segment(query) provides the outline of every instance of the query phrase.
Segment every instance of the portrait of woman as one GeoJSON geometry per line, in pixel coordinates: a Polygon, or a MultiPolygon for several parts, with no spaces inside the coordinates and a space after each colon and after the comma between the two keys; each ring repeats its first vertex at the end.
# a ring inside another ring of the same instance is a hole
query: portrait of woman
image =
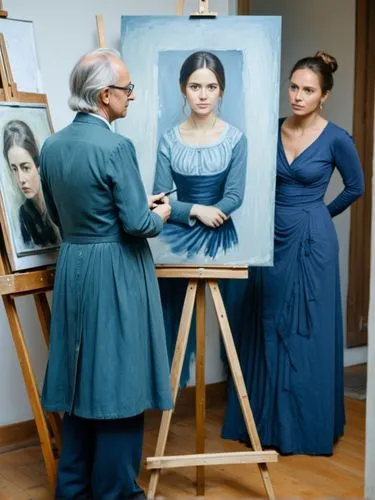
{"type": "Polygon", "coordinates": [[[16,250],[18,254],[34,249],[38,250],[58,245],[61,241],[58,229],[51,220],[47,211],[42,191],[39,173],[39,148],[33,132],[27,123],[21,120],[10,120],[4,125],[2,134],[4,159],[21,196],[21,204],[15,203],[14,209],[18,212],[14,218],[18,223],[21,237],[16,240],[16,250]]]}
{"type": "Polygon", "coordinates": [[[172,253],[191,258],[199,255],[213,259],[218,255],[222,255],[239,244],[238,235],[231,215],[242,205],[245,189],[247,161],[247,143],[245,135],[239,129],[220,118],[220,109],[226,83],[224,67],[220,59],[213,53],[206,51],[197,51],[188,56],[181,66],[179,80],[186,120],[169,129],[161,136],[158,147],[153,193],[168,192],[176,187],[176,195],[170,199],[172,209],[171,216],[160,236],[172,253]]]}

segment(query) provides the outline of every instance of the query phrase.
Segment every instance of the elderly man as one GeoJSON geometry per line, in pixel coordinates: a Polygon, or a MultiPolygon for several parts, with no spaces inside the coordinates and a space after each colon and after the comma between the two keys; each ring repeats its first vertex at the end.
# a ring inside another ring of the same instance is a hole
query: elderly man
{"type": "Polygon", "coordinates": [[[63,239],[57,266],[53,299],[50,351],[42,398],[43,406],[47,411],[64,412],[61,453],[55,499],[100,500],[144,499],[145,495],[136,482],[142,451],[144,410],[150,408],[171,409],[170,379],[161,306],[154,265],[146,238],[159,234],[170,213],[169,201],[161,194],[147,198],[140,177],[134,147],[128,139],[113,132],[109,126],[112,121],[126,116],[128,106],[136,98],[127,68],[114,51],[99,49],[82,57],[73,69],[70,79],[70,107],[78,112],[73,123],[47,140],[42,148],[40,172],[45,199],[51,216],[60,229],[63,239]]]}

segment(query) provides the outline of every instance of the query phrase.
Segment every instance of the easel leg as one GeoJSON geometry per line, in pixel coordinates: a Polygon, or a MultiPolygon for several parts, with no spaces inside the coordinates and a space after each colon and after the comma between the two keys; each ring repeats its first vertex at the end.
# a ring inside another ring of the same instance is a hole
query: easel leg
{"type": "Polygon", "coordinates": [[[18,316],[14,299],[9,296],[3,296],[4,305],[15,345],[26,386],[26,388],[31,405],[37,428],[49,480],[52,487],[55,486],[57,470],[57,464],[53,453],[52,446],[48,430],[46,419],[41,406],[39,395],[34,373],[31,365],[27,348],[18,316]]]}
{"type": "Polygon", "coordinates": [[[51,317],[49,304],[45,293],[41,293],[39,294],[34,294],[34,299],[43,334],[47,347],[49,346],[50,336],[50,325],[51,317]]]}
{"type": "MultiPolygon", "coordinates": [[[[212,295],[228,359],[237,394],[241,407],[247,429],[253,449],[256,451],[262,450],[261,444],[250,405],[241,369],[236,350],[231,332],[229,323],[224,305],[218,284],[216,280],[209,280],[209,285],[212,295]]],[[[267,463],[260,463],[258,465],[267,494],[269,499],[274,499],[275,497],[269,474],[267,463]]]]}
{"type": "MultiPolygon", "coordinates": [[[[198,285],[197,280],[191,279],[188,285],[186,294],[176,343],[176,347],[171,368],[171,386],[173,405],[176,402],[183,363],[190,329],[198,285]]],[[[155,456],[164,456],[166,445],[173,410],[167,411],[163,411],[162,418],[157,441],[155,456]]],[[[160,470],[156,470],[151,473],[147,498],[150,500],[154,499],[160,474],[160,470]]]]}
{"type": "MultiPolygon", "coordinates": [[[[49,304],[45,293],[41,293],[39,294],[34,294],[34,299],[38,315],[47,347],[49,347],[50,332],[50,328],[51,316],[49,304]]],[[[61,451],[61,419],[59,413],[48,413],[47,416],[49,422],[55,439],[55,444],[58,451],[61,451]]]]}
{"type": "MultiPolygon", "coordinates": [[[[205,453],[205,319],[206,315],[205,298],[205,292],[206,284],[205,280],[199,280],[198,287],[196,305],[196,395],[196,453],[205,453]]],[[[204,466],[198,466],[196,470],[196,494],[203,496],[205,492],[205,470],[204,466]]]]}

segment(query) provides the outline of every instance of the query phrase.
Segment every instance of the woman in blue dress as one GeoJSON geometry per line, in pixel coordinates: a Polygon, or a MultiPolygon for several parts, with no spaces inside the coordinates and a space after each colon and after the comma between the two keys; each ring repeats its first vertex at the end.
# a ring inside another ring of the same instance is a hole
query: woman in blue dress
{"type": "MultiPolygon", "coordinates": [[[[190,55],[181,66],[179,81],[185,108],[187,104],[191,111],[187,120],[169,130],[161,137],[158,149],[153,193],[170,191],[174,184],[177,188],[177,200],[170,197],[171,215],[161,234],[170,251],[181,256],[181,261],[188,257],[207,256],[213,260],[238,244],[238,237],[231,216],[234,211],[239,208],[243,200],[246,175],[247,147],[246,137],[241,131],[218,117],[218,112],[225,89],[225,72],[220,59],[212,53],[201,51],[190,55]]],[[[187,282],[183,279],[159,279],[163,307],[169,357],[173,355],[187,282]]],[[[189,364],[191,355],[195,348],[195,337],[190,335],[181,381],[182,385],[189,379],[189,364]]]]}
{"type": "Polygon", "coordinates": [[[200,254],[214,259],[220,253],[224,253],[238,244],[238,236],[231,215],[242,204],[245,184],[247,150],[245,136],[240,130],[220,119],[216,114],[225,89],[225,75],[223,66],[219,58],[212,53],[201,51],[192,54],[185,60],[181,68],[179,82],[185,102],[190,107],[190,114],[187,120],[169,130],[161,137],[158,149],[154,188],[154,192],[168,192],[174,184],[177,188],[177,200],[171,200],[172,213],[169,222],[164,228],[161,236],[167,244],[171,252],[190,258],[200,254]]]}
{"type": "MultiPolygon", "coordinates": [[[[238,352],[254,415],[263,446],[271,446],[286,454],[331,455],[334,444],[344,431],[343,350],[343,334],[337,237],[332,218],[344,211],[363,193],[364,185],[362,169],[354,143],[346,131],[321,116],[321,110],[333,86],[333,73],[337,68],[336,59],[320,51],[314,56],[299,60],[290,73],[289,98],[293,115],[281,120],[278,143],[275,227],[274,267],[251,269],[247,292],[247,307],[244,313],[241,330],[237,332],[238,352]],[[335,168],[340,172],[344,185],[342,192],[327,206],[323,201],[329,181],[335,168]]],[[[248,437],[234,389],[230,381],[228,403],[222,437],[248,442],[248,437]]]]}

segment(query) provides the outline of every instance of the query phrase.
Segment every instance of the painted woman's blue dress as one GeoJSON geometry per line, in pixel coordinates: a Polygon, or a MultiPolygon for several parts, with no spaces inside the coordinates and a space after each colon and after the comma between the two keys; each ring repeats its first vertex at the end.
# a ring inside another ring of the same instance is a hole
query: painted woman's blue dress
{"type": "Polygon", "coordinates": [[[199,146],[189,145],[183,142],[177,126],[165,133],[161,138],[158,149],[154,189],[155,193],[169,191],[174,183],[177,188],[177,200],[171,199],[171,215],[160,236],[168,245],[171,252],[190,258],[200,253],[214,259],[220,251],[224,253],[238,244],[238,236],[231,217],[218,228],[210,228],[194,218],[190,217],[190,210],[194,204],[199,204],[218,207],[225,215],[229,215],[241,205],[243,200],[246,174],[246,162],[247,156],[245,135],[236,128],[226,123],[224,132],[218,140],[212,144],[199,146]]]}
{"type": "MultiPolygon", "coordinates": [[[[168,245],[170,251],[181,255],[182,261],[186,257],[193,257],[198,254],[215,258],[219,252],[224,253],[238,244],[238,237],[231,217],[218,228],[210,228],[189,215],[193,204],[199,204],[218,207],[224,214],[230,215],[240,206],[243,200],[246,177],[247,153],[247,141],[243,133],[234,126],[226,124],[224,131],[217,141],[208,145],[196,146],[185,144],[177,127],[172,128],[162,136],[159,143],[153,193],[168,192],[174,185],[178,188],[177,199],[170,197],[171,215],[160,236],[168,245]]],[[[173,355],[187,282],[185,279],[159,279],[167,339],[168,352],[171,360],[173,355]]],[[[183,386],[189,376],[189,363],[191,355],[195,348],[195,336],[190,334],[181,380],[183,386]]]]}
{"type": "MultiPolygon", "coordinates": [[[[362,169],[352,138],[342,129],[329,121],[321,135],[289,164],[279,135],[277,161],[274,268],[251,268],[240,330],[234,332],[245,381],[258,430],[263,446],[272,446],[287,454],[310,454],[328,455],[332,453],[334,442],[344,433],[343,352],[343,332],[337,237],[332,218],[342,212],[363,193],[364,185],[362,169]],[[330,179],[336,166],[346,187],[327,207],[323,200],[330,179]]],[[[248,437],[232,382],[230,381],[227,410],[222,434],[224,438],[248,441],[248,437]]]]}

